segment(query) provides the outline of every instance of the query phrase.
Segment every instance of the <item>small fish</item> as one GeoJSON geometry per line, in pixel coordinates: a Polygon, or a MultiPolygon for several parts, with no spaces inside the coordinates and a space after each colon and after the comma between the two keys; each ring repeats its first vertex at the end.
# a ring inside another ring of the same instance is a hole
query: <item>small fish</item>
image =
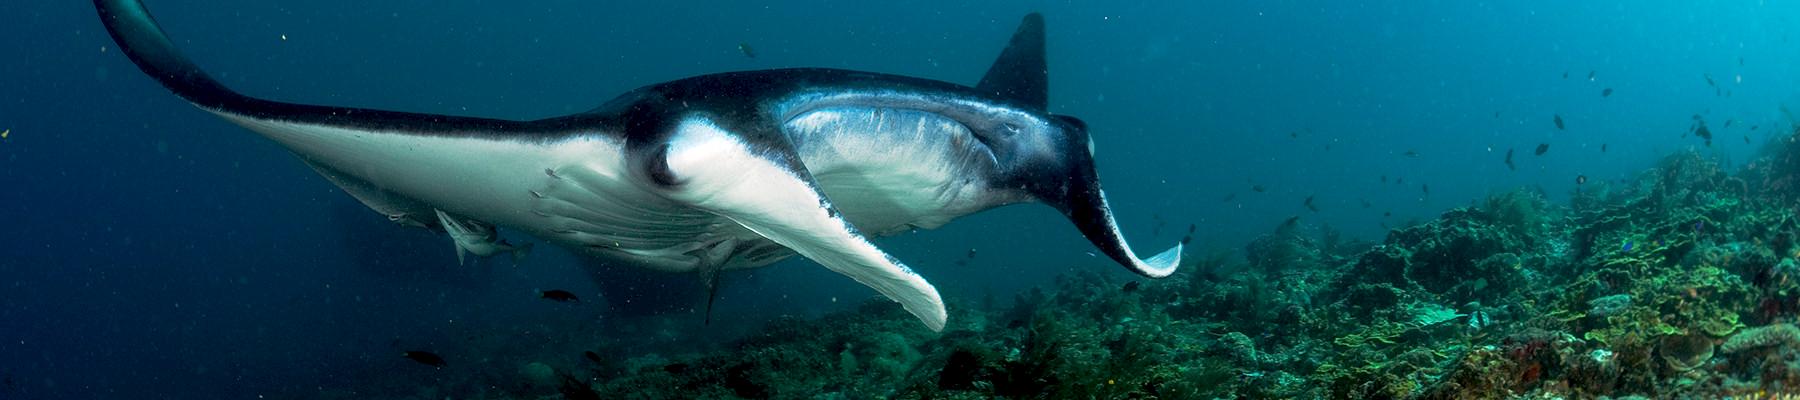
{"type": "Polygon", "coordinates": [[[1723,128],[1730,128],[1732,124],[1733,124],[1735,120],[1733,119],[1729,119],[1723,123],[1722,129],[1723,128]]]}
{"type": "Polygon", "coordinates": [[[1705,140],[1706,146],[1710,147],[1712,139],[1712,135],[1710,131],[1703,121],[1696,119],[1695,125],[1692,132],[1697,136],[1705,140]]]}
{"type": "Polygon", "coordinates": [[[1188,234],[1192,234],[1196,232],[1197,230],[1197,224],[1190,224],[1187,231],[1188,234]]]}
{"type": "Polygon", "coordinates": [[[10,133],[10,129],[6,129],[2,131],[0,131],[0,139],[6,139],[9,137],[10,133]]]}
{"type": "Polygon", "coordinates": [[[1697,221],[1694,225],[1694,229],[1697,233],[1698,232],[1702,231],[1704,227],[1704,221],[1697,221]]]}
{"type": "Polygon", "coordinates": [[[1586,78],[1590,81],[1595,81],[1596,79],[1596,71],[1590,71],[1590,72],[1586,78]]]}
{"type": "Polygon", "coordinates": [[[1629,240],[1623,241],[1621,252],[1628,252],[1632,250],[1634,246],[1633,242],[1629,240]]]}
{"type": "Polygon", "coordinates": [[[1423,194],[1428,195],[1430,194],[1430,192],[1428,184],[1421,184],[1421,189],[1423,194]]]}
{"type": "Polygon", "coordinates": [[[1395,182],[1397,185],[1402,184],[1404,184],[1404,177],[1397,177],[1395,181],[1395,182]]]}
{"type": "Polygon", "coordinates": [[[1316,196],[1310,195],[1305,198],[1303,205],[1309,210],[1313,212],[1320,212],[1314,202],[1316,196]]]}
{"type": "Polygon", "coordinates": [[[1493,113],[1493,118],[1499,119],[1501,113],[1500,111],[1497,111],[1493,113]]]}
{"type": "Polygon", "coordinates": [[[1254,192],[1261,193],[1266,192],[1266,188],[1262,185],[1258,184],[1254,185],[1253,185],[1252,189],[1254,192]]]}
{"type": "Polygon", "coordinates": [[[1600,148],[1600,149],[1603,153],[1608,151],[1608,144],[1603,143],[1600,148]]]}
{"type": "Polygon", "coordinates": [[[1563,118],[1558,114],[1553,114],[1553,120],[1554,124],[1558,130],[1565,130],[1565,126],[1563,118]]]}
{"type": "Polygon", "coordinates": [[[1562,74],[1562,78],[1565,79],[1566,79],[1569,77],[1569,73],[1570,72],[1566,71],[1562,74]]]}
{"type": "Polygon", "coordinates": [[[601,357],[596,353],[592,351],[584,351],[583,355],[587,359],[593,362],[598,363],[602,362],[601,357]]]}
{"type": "Polygon", "coordinates": [[[1513,170],[1516,171],[1516,167],[1513,159],[1514,153],[1514,149],[1509,148],[1506,153],[1504,160],[1505,165],[1508,166],[1509,170],[1513,170]]]}
{"type": "Polygon", "coordinates": [[[1603,98],[1608,97],[1614,92],[1614,89],[1610,88],[1604,88],[1601,93],[1603,98]]]}
{"type": "Polygon", "coordinates": [[[402,353],[402,357],[412,360],[421,364],[428,365],[441,368],[447,365],[446,361],[441,357],[433,353],[425,351],[406,351],[402,353]]]}
{"type": "Polygon", "coordinates": [[[1408,158],[1417,158],[1421,154],[1414,149],[1409,149],[1402,154],[1408,158]]]}
{"type": "Polygon", "coordinates": [[[1296,215],[1288,218],[1278,227],[1278,230],[1291,228],[1297,226],[1300,216],[1296,215]]]}
{"type": "Polygon", "coordinates": [[[1750,129],[1751,131],[1755,131],[1759,129],[1760,125],[1753,125],[1750,129]]]}
{"type": "Polygon", "coordinates": [[[1296,131],[1291,131],[1289,135],[1291,137],[1289,138],[1297,139],[1298,137],[1298,132],[1296,131]]]}
{"type": "Polygon", "coordinates": [[[1549,150],[1550,146],[1548,143],[1540,143],[1536,148],[1533,155],[1539,156],[1543,155],[1549,150]]]}
{"type": "Polygon", "coordinates": [[[966,258],[971,259],[975,258],[978,254],[978,250],[974,248],[971,248],[966,254],[966,258]]]}
{"type": "Polygon", "coordinates": [[[739,43],[737,47],[743,55],[747,57],[752,59],[757,58],[757,54],[755,50],[751,46],[746,43],[739,43]]]}
{"type": "Polygon", "coordinates": [[[555,289],[557,290],[548,290],[541,293],[540,298],[561,302],[579,302],[579,298],[574,294],[565,290],[555,289]]]}
{"type": "Polygon", "coordinates": [[[1128,293],[1136,291],[1142,284],[1138,281],[1130,281],[1123,285],[1122,291],[1128,293]]]}
{"type": "Polygon", "coordinates": [[[1383,217],[1390,217],[1392,216],[1392,212],[1390,211],[1384,211],[1383,213],[1383,217]]]}
{"type": "Polygon", "coordinates": [[[1586,183],[1588,179],[1585,175],[1578,175],[1576,179],[1576,183],[1579,185],[1582,185],[1586,183]]]}
{"type": "Polygon", "coordinates": [[[1710,73],[1704,73],[1703,75],[1705,80],[1708,85],[1713,87],[1717,87],[1716,83],[1710,73]]]}

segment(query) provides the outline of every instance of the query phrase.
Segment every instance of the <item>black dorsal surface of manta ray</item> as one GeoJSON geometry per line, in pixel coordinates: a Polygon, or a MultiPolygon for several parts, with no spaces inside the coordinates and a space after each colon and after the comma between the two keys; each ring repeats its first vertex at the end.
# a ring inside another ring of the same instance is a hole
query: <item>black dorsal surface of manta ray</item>
{"type": "Polygon", "coordinates": [[[588,112],[530,121],[518,121],[287,103],[245,96],[222,85],[181,54],[139,0],[95,0],[100,18],[121,49],[140,69],[191,104],[280,143],[355,198],[396,223],[442,231],[449,227],[477,227],[456,238],[459,247],[483,256],[506,249],[492,227],[508,227],[606,262],[711,277],[725,270],[764,266],[797,253],[895,300],[932,330],[942,330],[948,317],[936,288],[867,238],[942,225],[955,218],[1006,204],[1041,202],[1060,210],[1100,251],[1143,277],[1166,277],[1180,262],[1181,244],[1149,258],[1139,258],[1126,243],[1100,188],[1086,125],[1076,118],[1049,113],[1043,22],[1038,14],[1027,15],[1005,50],[976,87],[896,75],[818,68],[758,70],[705,75],[641,87],[588,112]]]}

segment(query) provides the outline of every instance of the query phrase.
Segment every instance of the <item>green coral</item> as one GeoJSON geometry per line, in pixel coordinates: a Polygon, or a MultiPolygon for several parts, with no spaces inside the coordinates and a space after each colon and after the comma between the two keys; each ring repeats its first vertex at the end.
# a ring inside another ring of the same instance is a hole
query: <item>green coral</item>
{"type": "Polygon", "coordinates": [[[1731,336],[1719,349],[1726,353],[1735,353],[1756,348],[1775,346],[1790,347],[1800,345],[1800,329],[1789,323],[1782,323],[1748,329],[1731,336]]]}

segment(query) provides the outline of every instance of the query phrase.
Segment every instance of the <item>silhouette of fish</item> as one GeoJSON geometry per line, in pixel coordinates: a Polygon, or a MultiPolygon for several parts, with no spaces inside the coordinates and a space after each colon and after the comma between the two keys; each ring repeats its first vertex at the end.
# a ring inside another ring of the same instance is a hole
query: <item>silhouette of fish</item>
{"type": "Polygon", "coordinates": [[[574,294],[565,290],[555,289],[557,290],[548,290],[541,293],[540,298],[561,302],[579,302],[579,298],[574,294]]]}
{"type": "Polygon", "coordinates": [[[1615,91],[1611,88],[1604,88],[1601,93],[1603,98],[1608,97],[1615,91]]]}
{"type": "Polygon", "coordinates": [[[447,366],[447,362],[441,357],[433,353],[425,351],[406,351],[402,353],[402,357],[412,360],[421,364],[437,367],[442,367],[447,366]]]}
{"type": "Polygon", "coordinates": [[[1565,130],[1565,126],[1563,118],[1558,114],[1553,114],[1553,120],[1554,124],[1558,130],[1565,130]]]}
{"type": "Polygon", "coordinates": [[[1513,160],[1514,153],[1514,149],[1509,148],[1506,153],[1504,160],[1505,164],[1510,170],[1517,170],[1513,160]]]}
{"type": "Polygon", "coordinates": [[[1693,128],[1693,133],[1697,136],[1705,140],[1706,146],[1710,147],[1712,140],[1712,135],[1701,116],[1697,114],[1694,117],[1695,124],[1693,128]]]}
{"type": "Polygon", "coordinates": [[[1549,149],[1550,145],[1547,143],[1540,143],[1536,148],[1533,155],[1539,156],[1544,155],[1549,149]]]}

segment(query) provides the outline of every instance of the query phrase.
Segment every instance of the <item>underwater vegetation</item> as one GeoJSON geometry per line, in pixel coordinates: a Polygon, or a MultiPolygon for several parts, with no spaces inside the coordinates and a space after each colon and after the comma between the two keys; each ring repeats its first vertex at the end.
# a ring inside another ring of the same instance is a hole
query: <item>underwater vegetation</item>
{"type": "Polygon", "coordinates": [[[651,353],[618,343],[556,362],[526,364],[513,379],[541,383],[516,393],[490,393],[491,398],[810,398],[833,399],[1138,398],[1147,399],[1272,398],[1439,399],[1506,398],[1771,398],[1800,392],[1800,219],[1800,131],[1794,139],[1777,141],[1755,161],[1734,172],[1697,152],[1676,153],[1630,180],[1584,184],[1566,205],[1551,204],[1541,192],[1518,190],[1497,194],[1424,223],[1392,230],[1380,244],[1348,241],[1332,230],[1291,218],[1237,253],[1223,250],[1201,255],[1172,280],[1114,280],[1093,271],[1062,276],[1053,287],[1021,294],[1008,306],[951,305],[950,325],[940,334],[921,328],[895,303],[872,299],[857,310],[813,320],[790,319],[771,322],[758,333],[707,352],[651,353]]]}

